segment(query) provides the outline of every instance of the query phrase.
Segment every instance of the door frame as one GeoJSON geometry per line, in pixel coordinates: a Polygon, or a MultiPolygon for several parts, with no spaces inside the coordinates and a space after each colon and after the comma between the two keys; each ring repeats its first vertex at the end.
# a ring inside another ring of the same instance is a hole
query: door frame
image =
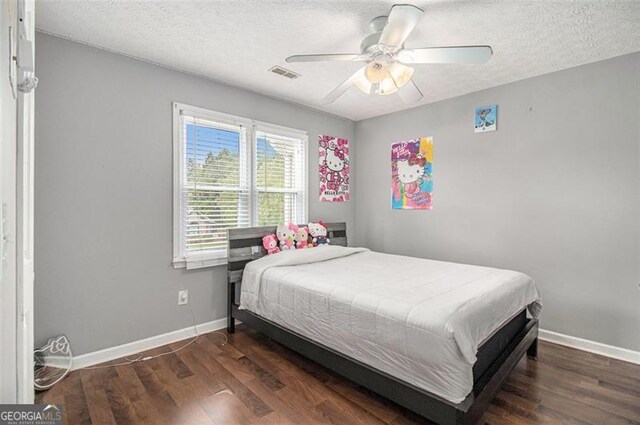
{"type": "MultiPolygon", "coordinates": [[[[34,90],[27,93],[19,92],[17,106],[17,150],[16,173],[16,256],[17,286],[16,290],[17,300],[17,326],[16,337],[17,359],[17,402],[30,404],[34,403],[34,365],[33,361],[34,343],[34,322],[33,318],[34,296],[34,140],[34,90]]],[[[25,37],[35,45],[35,0],[18,0],[18,16],[24,26],[22,30],[25,37]]],[[[30,54],[31,63],[35,63],[34,50],[30,54]]]]}
{"type": "Polygon", "coordinates": [[[32,55],[27,62],[23,52],[18,56],[18,38],[34,41],[34,16],[35,6],[33,0],[9,0],[0,3],[0,76],[0,122],[2,126],[0,146],[0,195],[2,227],[0,237],[0,347],[0,404],[34,403],[33,370],[33,294],[34,284],[33,251],[33,223],[34,161],[33,151],[34,129],[34,93],[23,93],[18,90],[18,84],[24,74],[17,62],[34,64],[32,55]]]}

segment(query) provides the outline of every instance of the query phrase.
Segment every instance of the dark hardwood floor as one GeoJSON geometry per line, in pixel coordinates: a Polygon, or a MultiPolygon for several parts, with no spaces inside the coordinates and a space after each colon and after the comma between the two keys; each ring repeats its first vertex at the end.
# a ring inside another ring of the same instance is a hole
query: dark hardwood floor
{"type": "MultiPolygon", "coordinates": [[[[144,362],[95,370],[81,370],[70,373],[66,379],[51,390],[37,394],[37,402],[63,405],[66,424],[194,424],[385,424],[396,425],[429,423],[410,412],[338,376],[316,364],[240,325],[235,335],[230,335],[228,345],[221,346],[222,336],[215,334],[203,335],[193,344],[177,353],[144,362]]],[[[640,424],[640,366],[540,341],[538,360],[523,358],[479,423],[497,424],[640,424]]],[[[154,354],[170,351],[184,344],[180,342],[147,352],[154,354]]]]}

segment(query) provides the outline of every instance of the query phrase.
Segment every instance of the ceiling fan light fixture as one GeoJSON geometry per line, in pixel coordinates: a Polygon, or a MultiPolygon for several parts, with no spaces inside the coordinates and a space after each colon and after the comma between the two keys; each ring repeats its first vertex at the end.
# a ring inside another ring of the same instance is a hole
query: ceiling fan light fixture
{"type": "Polygon", "coordinates": [[[398,87],[395,82],[391,75],[389,75],[376,86],[375,94],[380,95],[387,95],[392,94],[398,91],[398,87]]]}
{"type": "Polygon", "coordinates": [[[385,62],[378,61],[374,61],[367,65],[365,69],[364,74],[366,78],[370,83],[375,84],[381,83],[387,76],[389,68],[385,62]]]}
{"type": "Polygon", "coordinates": [[[410,67],[397,62],[396,62],[389,68],[389,73],[393,79],[397,87],[400,88],[407,84],[411,79],[414,73],[414,68],[410,67]]]}
{"type": "Polygon", "coordinates": [[[417,25],[424,12],[420,7],[408,4],[397,4],[392,7],[388,16],[380,16],[371,21],[371,33],[363,39],[359,53],[341,53],[294,55],[287,58],[287,62],[349,61],[356,62],[364,62],[365,66],[359,69],[321,100],[324,105],[332,103],[353,86],[367,94],[387,95],[397,92],[404,103],[415,103],[423,98],[423,94],[413,80],[414,69],[409,65],[422,64],[483,63],[490,59],[494,51],[489,45],[429,47],[404,49],[406,40],[417,25]]]}
{"type": "Polygon", "coordinates": [[[365,71],[366,67],[363,67],[353,80],[353,84],[361,91],[366,94],[370,94],[373,84],[367,79],[365,75],[365,71]]]}

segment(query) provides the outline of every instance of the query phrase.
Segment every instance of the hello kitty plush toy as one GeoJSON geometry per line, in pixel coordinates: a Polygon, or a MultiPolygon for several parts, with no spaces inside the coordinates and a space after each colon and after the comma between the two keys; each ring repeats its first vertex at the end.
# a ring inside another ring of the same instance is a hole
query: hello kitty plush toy
{"type": "Polygon", "coordinates": [[[296,225],[297,229],[295,237],[296,245],[297,250],[298,249],[310,248],[313,246],[308,243],[309,235],[307,227],[305,226],[297,227],[296,225]]]}
{"type": "Polygon", "coordinates": [[[295,241],[295,231],[290,227],[291,223],[288,225],[282,224],[278,224],[276,233],[280,244],[280,249],[284,251],[287,250],[296,250],[295,241]]]}
{"type": "Polygon", "coordinates": [[[309,223],[309,232],[313,238],[313,246],[315,247],[323,245],[328,245],[330,241],[327,237],[327,229],[324,222],[320,221],[315,223],[309,223]]]}
{"type": "Polygon", "coordinates": [[[278,240],[275,234],[271,234],[264,236],[262,239],[263,246],[266,250],[268,255],[274,254],[280,252],[280,248],[278,246],[278,240]]]}

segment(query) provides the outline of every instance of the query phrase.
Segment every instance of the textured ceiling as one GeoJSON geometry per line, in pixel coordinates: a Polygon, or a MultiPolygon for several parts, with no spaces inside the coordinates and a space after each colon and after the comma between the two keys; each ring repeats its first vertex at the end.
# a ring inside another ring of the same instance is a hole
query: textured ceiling
{"type": "Polygon", "coordinates": [[[407,40],[406,47],[488,44],[494,48],[494,57],[484,65],[416,65],[415,82],[426,96],[418,104],[406,105],[395,95],[384,96],[366,95],[354,88],[333,104],[324,107],[319,100],[362,65],[355,63],[305,63],[287,64],[284,60],[288,55],[308,53],[358,52],[361,39],[369,32],[368,23],[374,17],[387,14],[394,1],[136,1],[48,1],[38,0],[36,14],[36,27],[40,30],[208,77],[224,82],[356,120],[372,117],[550,72],[633,52],[640,51],[640,1],[415,1],[427,13],[407,40]],[[266,71],[274,65],[281,65],[303,75],[300,79],[290,80],[266,71]]]}

